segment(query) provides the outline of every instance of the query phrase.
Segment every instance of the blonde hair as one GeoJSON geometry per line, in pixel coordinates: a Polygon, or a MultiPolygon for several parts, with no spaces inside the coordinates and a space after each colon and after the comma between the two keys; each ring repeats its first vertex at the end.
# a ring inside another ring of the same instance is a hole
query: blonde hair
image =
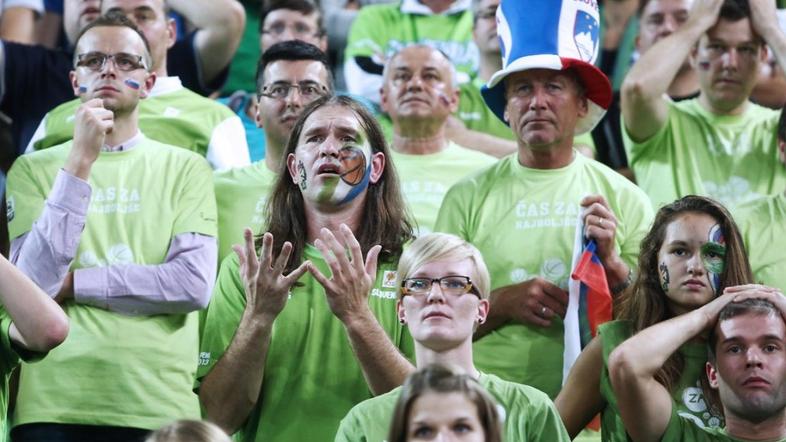
{"type": "Polygon", "coordinates": [[[145,442],[231,442],[231,438],[216,425],[210,422],[193,420],[178,420],[162,427],[149,435],[145,442]]]}
{"type": "Polygon", "coordinates": [[[472,244],[452,234],[440,233],[430,233],[419,237],[406,247],[399,260],[396,284],[400,298],[402,281],[410,276],[417,269],[431,262],[442,261],[459,261],[470,258],[474,265],[473,274],[469,275],[473,286],[482,299],[488,299],[490,291],[490,277],[487,267],[479,250],[472,244]]]}

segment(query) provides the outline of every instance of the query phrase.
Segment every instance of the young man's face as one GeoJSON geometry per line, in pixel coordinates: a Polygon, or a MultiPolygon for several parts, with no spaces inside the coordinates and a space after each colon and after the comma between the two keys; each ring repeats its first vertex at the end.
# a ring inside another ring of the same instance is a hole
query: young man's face
{"type": "Polygon", "coordinates": [[[287,9],[276,9],[268,14],[265,18],[260,37],[260,47],[263,53],[273,45],[284,41],[299,40],[313,45],[321,49],[323,52],[327,50],[327,41],[326,36],[321,33],[318,24],[318,12],[313,12],[307,15],[299,11],[287,9]]]}
{"type": "Polygon", "coordinates": [[[475,13],[473,31],[473,40],[481,53],[500,53],[499,39],[497,34],[496,11],[500,1],[498,0],[481,0],[475,13]]]}
{"type": "Polygon", "coordinates": [[[101,5],[102,15],[112,11],[117,11],[122,13],[138,27],[149,43],[153,62],[152,70],[156,70],[166,65],[167,50],[175,43],[176,31],[174,21],[168,18],[166,14],[164,0],[102,0],[101,5]]]}
{"type": "Polygon", "coordinates": [[[533,69],[510,74],[505,80],[506,100],[505,117],[514,133],[529,147],[535,149],[548,148],[573,137],[578,119],[586,115],[588,111],[587,99],[581,95],[576,79],[568,72],[545,69],[533,69]]]}
{"type": "Polygon", "coordinates": [[[429,47],[414,46],[402,50],[389,61],[381,93],[381,105],[394,121],[405,118],[445,120],[458,109],[458,93],[452,85],[451,67],[448,60],[437,51],[429,47]]]}
{"type": "Polygon", "coordinates": [[[312,60],[299,60],[295,61],[279,60],[267,65],[264,72],[264,83],[263,90],[259,91],[256,121],[258,126],[264,129],[267,136],[280,146],[284,146],[295,123],[299,117],[304,107],[322,96],[326,95],[328,90],[328,73],[326,67],[320,62],[312,60]],[[274,89],[288,87],[287,96],[277,98],[271,95],[274,89]],[[289,87],[297,84],[299,88],[289,87]]]}
{"type": "Polygon", "coordinates": [[[81,31],[88,24],[96,19],[101,13],[100,8],[101,0],[64,0],[63,5],[63,21],[64,31],[69,42],[73,44],[81,31]]]}
{"type": "Polygon", "coordinates": [[[115,112],[116,114],[131,111],[136,107],[139,99],[147,96],[156,79],[144,68],[151,62],[146,54],[144,42],[139,35],[130,28],[110,26],[99,26],[91,29],[84,34],[79,41],[76,48],[77,65],[71,75],[72,84],[75,93],[83,101],[98,98],[102,99],[104,107],[115,112]],[[102,66],[101,59],[105,59],[102,66]]]}
{"type": "Polygon", "coordinates": [[[754,34],[748,18],[732,22],[721,19],[701,37],[691,57],[693,66],[698,74],[701,92],[716,111],[730,112],[736,109],[747,100],[756,83],[760,64],[766,60],[767,52],[759,37],[754,34]]]}
{"type": "Polygon", "coordinates": [[[687,20],[692,3],[692,0],[650,0],[644,8],[640,18],[639,33],[636,41],[638,52],[644,53],[659,40],[671,34],[675,31],[687,20]]]}
{"type": "Polygon", "coordinates": [[[287,156],[287,166],[293,182],[298,185],[305,201],[314,206],[329,210],[364,200],[369,185],[378,182],[384,170],[385,159],[382,153],[374,152],[367,135],[363,129],[359,119],[352,110],[343,106],[325,106],[313,112],[305,121],[294,152],[287,156]]]}
{"type": "Polygon", "coordinates": [[[716,346],[716,363],[714,367],[709,362],[707,370],[711,387],[719,390],[720,397],[727,417],[731,415],[752,422],[759,422],[783,412],[786,405],[786,327],[782,316],[775,314],[749,312],[719,322],[716,326],[718,340],[716,346]]]}

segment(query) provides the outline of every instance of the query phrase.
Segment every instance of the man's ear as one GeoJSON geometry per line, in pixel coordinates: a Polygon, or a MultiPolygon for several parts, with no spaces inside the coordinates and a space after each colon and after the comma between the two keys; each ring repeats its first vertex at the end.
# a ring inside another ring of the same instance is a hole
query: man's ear
{"type": "Polygon", "coordinates": [[[252,97],[253,102],[252,105],[254,109],[255,122],[257,127],[259,128],[263,128],[264,127],[262,119],[259,110],[260,112],[259,103],[259,96],[255,94],[253,98],[252,97]]]}
{"type": "Polygon", "coordinates": [[[375,184],[380,180],[384,171],[386,159],[384,154],[380,152],[372,152],[371,161],[371,171],[369,179],[370,183],[375,184]]]}
{"type": "Polygon", "coordinates": [[[80,87],[76,74],[77,73],[73,70],[69,72],[69,80],[70,80],[74,95],[78,97],[84,92],[80,91],[80,87]]]}
{"type": "Polygon", "coordinates": [[[167,18],[167,49],[171,48],[175,44],[177,35],[177,25],[174,19],[170,18],[167,18]]]}
{"type": "Polygon", "coordinates": [[[296,159],[294,154],[290,153],[287,157],[287,168],[289,172],[291,178],[294,184],[298,185],[300,184],[298,180],[300,175],[297,172],[296,159]]]}
{"type": "Polygon", "coordinates": [[[710,387],[714,389],[718,389],[718,374],[715,368],[711,362],[707,362],[705,366],[706,374],[707,375],[710,387]]]}
{"type": "Polygon", "coordinates": [[[389,114],[388,105],[388,98],[386,89],[383,84],[383,86],[379,88],[380,98],[380,108],[384,113],[389,114]]]}
{"type": "Polygon", "coordinates": [[[140,98],[148,98],[153,88],[157,78],[156,72],[149,72],[143,83],[142,87],[140,91],[140,98]]]}

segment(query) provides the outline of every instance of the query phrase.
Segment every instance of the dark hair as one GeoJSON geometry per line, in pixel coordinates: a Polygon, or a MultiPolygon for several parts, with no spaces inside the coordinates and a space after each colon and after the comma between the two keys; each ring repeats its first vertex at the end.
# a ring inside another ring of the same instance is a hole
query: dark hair
{"type": "Polygon", "coordinates": [[[786,105],[781,111],[781,112],[777,128],[777,136],[779,140],[786,142],[786,105]]]}
{"type": "MultiPolygon", "coordinates": [[[[152,69],[152,63],[150,46],[148,41],[144,35],[134,23],[134,22],[127,18],[123,12],[112,10],[98,17],[83,28],[79,33],[74,43],[75,49],[84,34],[90,30],[97,27],[127,27],[134,31],[142,40],[145,46],[148,70],[152,69]]],[[[74,52],[74,64],[78,54],[74,52]]]]}
{"type": "Polygon", "coordinates": [[[485,441],[490,442],[502,442],[502,418],[499,414],[496,401],[489,395],[477,381],[467,374],[460,374],[444,366],[438,365],[430,365],[409,376],[403,386],[394,411],[388,436],[388,442],[406,442],[411,410],[417,399],[428,392],[445,393],[460,393],[476,406],[478,417],[484,431],[485,441]]]}
{"type": "Polygon", "coordinates": [[[170,424],[164,426],[153,432],[146,438],[145,442],[231,442],[231,438],[216,425],[210,422],[193,420],[178,420],[170,424]]]}
{"type": "MultiPolygon", "coordinates": [[[[280,169],[267,203],[266,230],[274,236],[274,250],[280,250],[285,241],[292,242],[293,248],[287,267],[287,271],[294,269],[302,260],[302,254],[305,247],[307,228],[304,201],[300,189],[292,180],[288,170],[286,158],[296,150],[305,123],[314,112],[324,107],[340,106],[351,110],[358,119],[374,153],[383,153],[386,160],[381,178],[375,183],[370,183],[367,190],[364,207],[363,221],[355,233],[364,256],[372,246],[379,244],[383,247],[379,257],[380,262],[392,262],[401,254],[404,244],[413,238],[413,229],[400,191],[397,177],[382,130],[373,115],[359,102],[347,96],[340,95],[323,97],[309,104],[303,111],[292,130],[281,163],[280,169]]],[[[261,235],[257,240],[257,247],[261,247],[261,235]]]]}
{"type": "Polygon", "coordinates": [[[734,22],[747,18],[751,16],[748,0],[724,0],[719,13],[719,19],[723,19],[734,22]]]}
{"type": "MultiPolygon", "coordinates": [[[[708,214],[718,222],[726,244],[725,266],[720,278],[718,293],[722,293],[725,287],[751,283],[753,277],[744,244],[737,226],[727,209],[717,202],[707,197],[689,195],[662,207],[657,213],[651,229],[641,243],[637,274],[634,282],[621,296],[615,309],[617,319],[631,321],[634,334],[635,333],[655,324],[669,319],[673,316],[668,307],[668,299],[661,285],[658,264],[658,254],[665,239],[667,227],[679,217],[688,213],[708,214]]],[[[684,366],[684,361],[677,351],[666,362],[656,374],[655,379],[670,391],[675,386],[684,366]]]]}
{"type": "Polygon", "coordinates": [[[720,323],[734,317],[749,313],[757,315],[773,315],[780,317],[780,312],[776,306],[766,299],[751,298],[736,302],[732,302],[724,306],[719,313],[717,321],[710,331],[707,342],[708,346],[708,361],[714,364],[716,359],[716,350],[718,338],[718,333],[717,329],[720,323]]]}
{"type": "Polygon", "coordinates": [[[264,72],[267,66],[277,61],[292,61],[311,60],[319,62],[323,64],[327,73],[327,86],[332,96],[334,87],[332,75],[327,56],[322,50],[311,44],[298,40],[290,40],[277,43],[271,46],[268,50],[263,52],[258,61],[256,77],[256,91],[258,96],[260,94],[264,85],[264,72]]]}
{"type": "Polygon", "coordinates": [[[323,19],[321,11],[317,5],[311,1],[307,0],[274,0],[270,1],[261,1],[262,5],[260,9],[258,33],[263,33],[266,17],[275,10],[284,9],[291,10],[299,12],[304,15],[310,15],[315,12],[317,16],[317,32],[319,36],[324,35],[325,31],[323,25],[323,19]]]}

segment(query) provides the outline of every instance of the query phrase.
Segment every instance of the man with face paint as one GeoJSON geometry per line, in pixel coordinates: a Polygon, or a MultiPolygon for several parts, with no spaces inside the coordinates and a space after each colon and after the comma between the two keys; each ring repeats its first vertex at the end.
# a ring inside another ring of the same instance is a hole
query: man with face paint
{"type": "Polygon", "coordinates": [[[368,110],[359,103],[345,96],[320,98],[305,109],[293,129],[284,153],[286,171],[278,175],[267,204],[265,231],[254,245],[251,229],[245,229],[245,246],[234,246],[235,254],[222,262],[214,294],[204,318],[197,381],[200,400],[206,417],[242,441],[332,440],[341,418],[357,403],[398,386],[414,368],[407,360],[414,352],[411,338],[396,317],[395,267],[404,245],[413,235],[380,127],[368,110]]]}
{"type": "MultiPolygon", "coordinates": [[[[69,50],[63,51],[5,41],[0,42],[0,103],[0,109],[13,119],[12,129],[16,152],[20,153],[24,151],[44,115],[57,106],[72,99],[73,92],[68,79],[68,73],[72,67],[72,46],[81,29],[109,8],[99,0],[63,0],[63,26],[69,50]]],[[[168,74],[179,77],[184,87],[205,96],[220,88],[228,74],[228,65],[239,43],[244,23],[244,10],[237,0],[169,0],[167,4],[177,11],[198,29],[177,42],[173,37],[147,35],[147,29],[143,30],[154,49],[154,69],[160,79],[168,74]],[[158,64],[162,54],[163,65],[158,64]]],[[[174,30],[174,21],[158,16],[157,8],[164,12],[164,0],[145,1],[120,0],[141,10],[136,15],[144,20],[146,25],[165,23],[163,28],[174,30]]],[[[169,144],[182,145],[190,137],[183,136],[179,143],[168,140],[158,140],[169,144]]],[[[60,139],[48,145],[59,144],[67,139],[60,139]]]]}
{"type": "MultiPolygon", "coordinates": [[[[145,134],[158,141],[192,150],[206,157],[215,169],[249,165],[250,161],[243,128],[240,119],[224,106],[186,89],[179,77],[168,76],[168,48],[175,43],[175,24],[167,15],[166,5],[163,0],[102,0],[101,12],[121,12],[137,25],[151,44],[152,68],[157,73],[157,80],[148,100],[143,101],[140,106],[140,127],[145,134]]],[[[43,149],[67,141],[73,132],[73,116],[79,104],[78,99],[61,104],[46,114],[40,123],[27,148],[27,152],[43,149]]]]}
{"type": "Polygon", "coordinates": [[[609,357],[609,373],[625,428],[634,441],[714,441],[721,442],[761,440],[786,441],[786,298],[776,289],[758,285],[746,285],[727,288],[722,296],[699,308],[643,330],[618,346],[609,357]],[[656,380],[655,375],[663,363],[682,346],[692,340],[707,341],[709,354],[706,370],[708,382],[725,416],[725,428],[704,428],[677,413],[671,396],[663,385],[656,380]]]}
{"type": "Polygon", "coordinates": [[[393,124],[392,159],[400,175],[401,188],[421,234],[432,231],[440,205],[448,188],[461,178],[492,164],[496,161],[494,157],[462,147],[450,141],[446,134],[448,118],[457,110],[459,95],[455,82],[455,71],[449,60],[439,51],[425,45],[411,45],[392,55],[383,71],[383,85],[380,92],[382,109],[390,116],[393,124]]]}
{"type": "Polygon", "coordinates": [[[257,70],[257,100],[260,106],[255,106],[255,121],[260,130],[265,129],[267,154],[264,159],[249,166],[216,172],[214,176],[218,213],[219,239],[219,261],[231,253],[231,245],[243,242],[243,228],[248,227],[255,233],[260,232],[263,223],[265,204],[268,194],[283,163],[283,154],[290,133],[304,107],[317,99],[333,93],[333,84],[326,55],[315,46],[299,40],[291,40],[272,45],[260,58],[257,70]]]}
{"type": "MultiPolygon", "coordinates": [[[[786,272],[784,272],[784,263],[786,263],[786,190],[780,193],[752,201],[739,207],[737,216],[740,227],[750,258],[750,262],[756,281],[786,291],[786,272]]],[[[779,159],[783,167],[786,167],[786,109],[781,111],[777,127],[778,149],[779,159]]]]}
{"type": "Polygon", "coordinates": [[[654,44],[631,69],[622,87],[622,111],[627,155],[639,186],[649,195],[655,208],[687,194],[707,195],[733,209],[745,201],[779,192],[786,186],[786,170],[778,163],[774,128],[778,113],[756,105],[748,101],[761,65],[767,58],[767,46],[771,49],[782,67],[786,65],[786,38],[778,24],[774,0],[695,0],[685,23],[676,31],[654,44]],[[698,98],[674,103],[663,95],[683,67],[683,60],[688,57],[697,74],[700,90],[698,98]]]}
{"type": "Polygon", "coordinates": [[[9,231],[12,261],[61,305],[72,320],[70,338],[39,364],[23,365],[14,417],[13,439],[39,441],[78,441],[91,440],[138,441],[148,432],[175,418],[199,418],[199,404],[192,390],[195,371],[194,356],[198,351],[198,316],[196,311],[207,306],[215,276],[216,248],[215,202],[209,166],[202,157],[181,148],[156,142],[141,133],[138,122],[139,100],[148,97],[156,80],[144,35],[121,14],[110,14],[89,24],[77,40],[71,82],[83,101],[76,113],[73,141],[18,158],[8,176],[9,231]]]}

